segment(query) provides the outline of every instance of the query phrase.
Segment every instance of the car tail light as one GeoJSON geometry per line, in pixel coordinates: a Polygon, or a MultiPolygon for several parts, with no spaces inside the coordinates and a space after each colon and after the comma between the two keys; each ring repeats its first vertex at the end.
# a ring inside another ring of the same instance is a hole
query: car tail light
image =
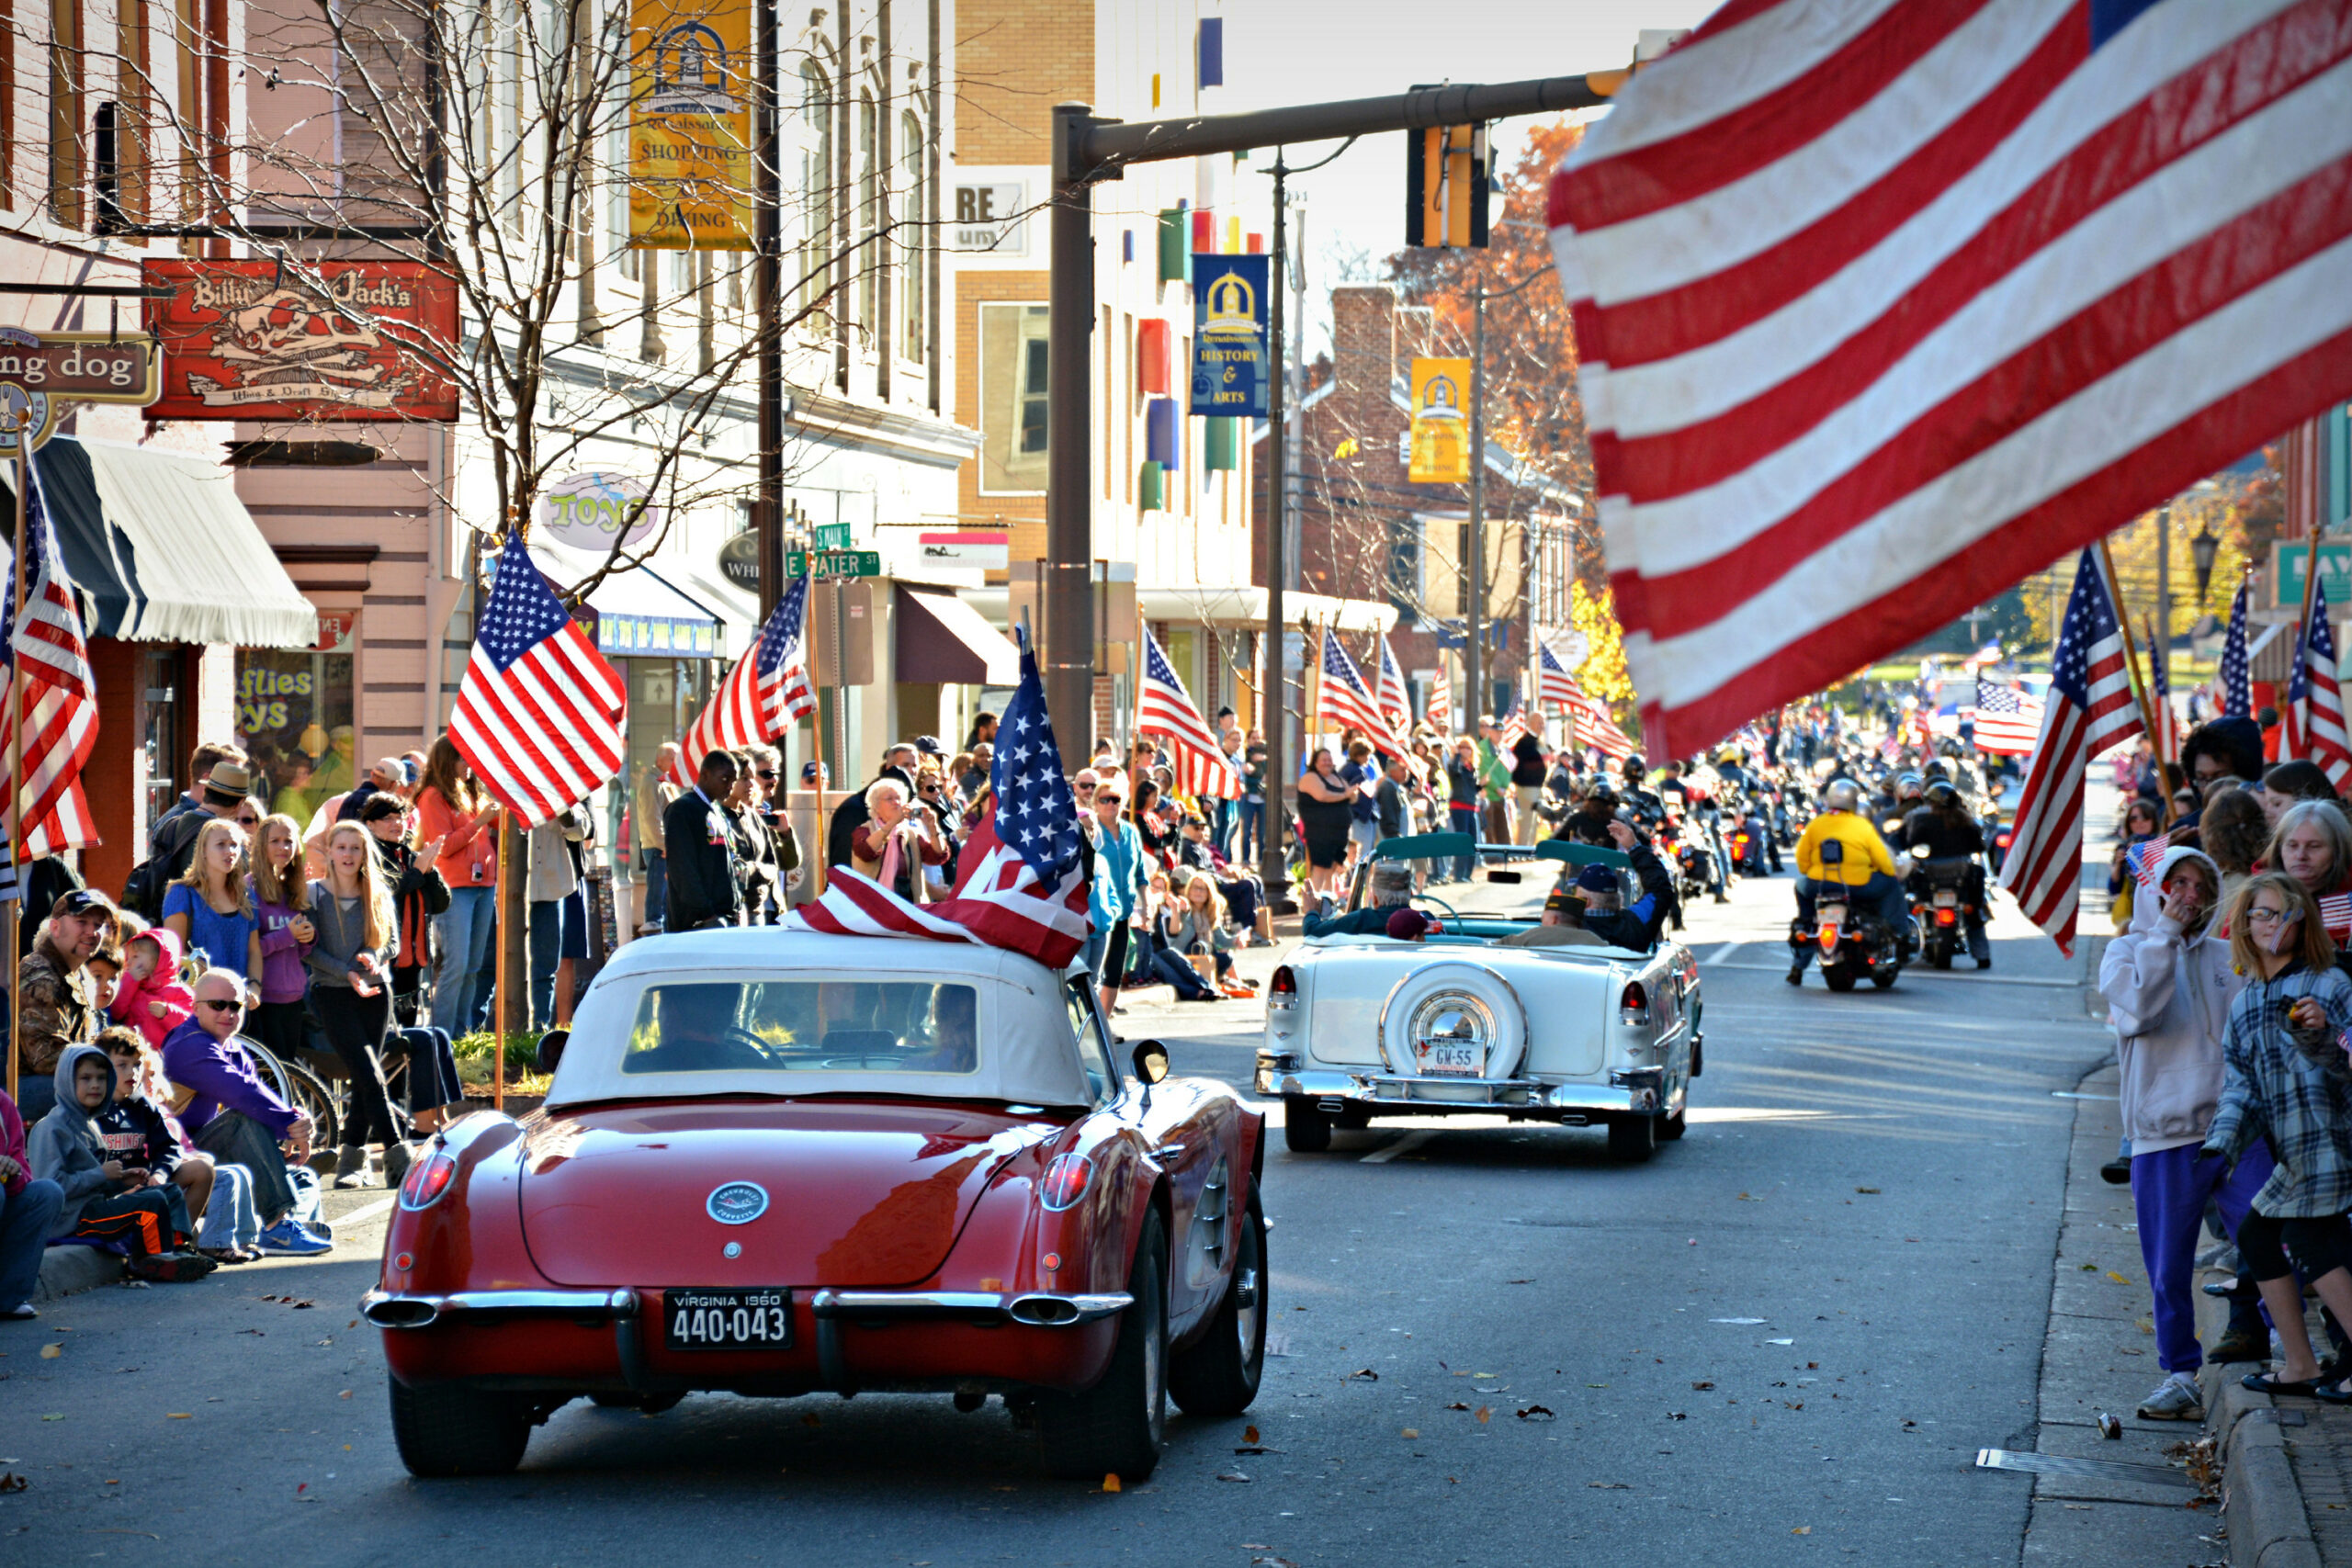
{"type": "Polygon", "coordinates": [[[402,1182],[399,1201],[403,1210],[420,1210],[435,1202],[447,1189],[456,1173],[455,1158],[445,1150],[435,1149],[428,1157],[413,1165],[402,1182]]]}
{"type": "Polygon", "coordinates": [[[1631,1025],[1645,1025],[1649,1021],[1649,1006],[1646,989],[1638,980],[1627,984],[1621,997],[1621,1016],[1624,1023],[1631,1025]]]}
{"type": "Polygon", "coordinates": [[[1295,1008],[1297,1001],[1297,980],[1294,971],[1289,965],[1281,965],[1275,970],[1269,984],[1267,994],[1267,1004],[1270,1010],[1288,1011],[1295,1008]]]}
{"type": "Polygon", "coordinates": [[[1066,1211],[1080,1200],[1090,1183],[1093,1168],[1090,1157],[1076,1154],[1064,1154],[1052,1159],[1039,1186],[1040,1203],[1050,1212],[1066,1211]]]}

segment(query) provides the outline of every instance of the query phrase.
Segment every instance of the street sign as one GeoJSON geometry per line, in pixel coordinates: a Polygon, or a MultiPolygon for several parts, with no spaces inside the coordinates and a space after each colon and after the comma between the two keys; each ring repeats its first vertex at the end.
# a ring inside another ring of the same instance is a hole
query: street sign
{"type": "MultiPolygon", "coordinates": [[[[2306,573],[2311,547],[2308,541],[2274,542],[2272,569],[2269,573],[2271,607],[2301,610],[2305,593],[2306,573]]],[[[2352,539],[2322,539],[2322,583],[2327,590],[2331,608],[2341,614],[2352,589],[2352,539]]]]}
{"type": "Polygon", "coordinates": [[[820,549],[813,551],[795,550],[786,551],[786,572],[787,577],[796,577],[810,571],[813,563],[814,575],[818,580],[877,577],[881,575],[880,552],[872,550],[820,549]]]}
{"type": "Polygon", "coordinates": [[[1270,357],[1268,353],[1269,257],[1262,254],[1195,254],[1192,260],[1196,317],[1189,411],[1193,415],[1266,417],[1270,357]]]}
{"type": "Polygon", "coordinates": [[[851,546],[851,524],[815,525],[812,529],[812,547],[820,550],[848,549],[851,546]]]}

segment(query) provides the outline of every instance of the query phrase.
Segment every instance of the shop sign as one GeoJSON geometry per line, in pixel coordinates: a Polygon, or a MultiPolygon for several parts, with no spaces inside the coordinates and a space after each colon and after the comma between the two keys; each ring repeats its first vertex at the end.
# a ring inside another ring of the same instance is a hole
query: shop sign
{"type": "Polygon", "coordinates": [[[629,128],[630,243],[633,248],[750,250],[754,244],[752,99],[754,88],[747,0],[636,0],[632,12],[632,88],[629,128]]]}
{"type": "Polygon", "coordinates": [[[958,251],[988,253],[1001,256],[1027,255],[1026,185],[1021,181],[957,184],[954,187],[954,215],[949,229],[949,248],[958,251]]]}
{"type": "Polygon", "coordinates": [[[718,658],[717,629],[714,622],[597,611],[594,627],[598,650],[609,657],[633,657],[711,659],[718,658]]]}
{"type": "Polygon", "coordinates": [[[919,560],[928,566],[1001,570],[1008,570],[1009,533],[1002,530],[960,530],[956,531],[923,531],[917,536],[919,560]]]}
{"type": "Polygon", "coordinates": [[[1269,355],[1268,321],[1270,256],[1261,254],[1195,254],[1193,258],[1195,317],[1189,412],[1193,415],[1265,417],[1269,412],[1267,399],[1269,355]]]}
{"type": "Polygon", "coordinates": [[[457,389],[436,367],[458,348],[455,283],[422,263],[319,261],[290,268],[273,259],[150,260],[141,265],[145,283],[169,293],[144,300],[143,323],[161,344],[161,394],[151,417],[164,419],[355,422],[401,421],[454,422],[458,413],[457,389]]]}
{"type": "Polygon", "coordinates": [[[727,540],[718,551],[718,562],[721,574],[729,581],[755,591],[759,584],[759,533],[754,529],[739,533],[727,540]]]}
{"type": "Polygon", "coordinates": [[[649,488],[639,479],[608,472],[592,471],[575,474],[554,482],[538,499],[537,520],[552,539],[566,546],[603,555],[610,552],[615,536],[627,528],[622,544],[633,548],[656,533],[661,518],[661,511],[650,503],[649,488]]]}
{"type": "Polygon", "coordinates": [[[153,339],[141,333],[56,333],[37,335],[22,329],[0,328],[0,455],[15,455],[17,431],[29,431],[34,450],[45,443],[68,404],[90,402],[142,406],[154,402],[160,391],[160,360],[153,339]]]}
{"type": "Polygon", "coordinates": [[[317,612],[319,637],[310,651],[317,653],[347,654],[351,652],[357,614],[356,609],[322,610],[317,612]]]}
{"type": "MultiPolygon", "coordinates": [[[[2306,593],[2306,578],[2312,546],[2306,541],[2274,541],[2272,570],[2267,575],[2271,586],[2271,607],[2301,611],[2306,593]]],[[[2332,612],[2343,614],[2352,593],[2352,541],[2324,540],[2321,545],[2321,582],[2327,592],[2332,612]]]]}
{"type": "Polygon", "coordinates": [[[1417,357],[1412,361],[1408,480],[1417,483],[1466,482],[1470,473],[1469,440],[1464,411],[1465,390],[1470,381],[1470,362],[1467,358],[1417,357]]]}

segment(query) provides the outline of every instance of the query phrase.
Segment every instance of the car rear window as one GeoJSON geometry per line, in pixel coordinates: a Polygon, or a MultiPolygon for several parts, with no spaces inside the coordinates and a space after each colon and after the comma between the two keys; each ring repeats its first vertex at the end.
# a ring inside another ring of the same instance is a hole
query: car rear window
{"type": "Polygon", "coordinates": [[[978,1070],[977,991],[967,984],[798,978],[748,981],[685,981],[649,986],[642,994],[620,1069],[626,1074],[770,1071],[888,1072],[969,1075],[978,1070]]]}

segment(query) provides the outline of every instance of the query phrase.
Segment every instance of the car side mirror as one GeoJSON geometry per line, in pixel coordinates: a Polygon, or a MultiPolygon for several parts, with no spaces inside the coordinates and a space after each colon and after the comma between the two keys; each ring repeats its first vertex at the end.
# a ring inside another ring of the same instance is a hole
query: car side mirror
{"type": "Polygon", "coordinates": [[[1155,1038],[1136,1042],[1132,1051],[1131,1059],[1137,1079],[1147,1087],[1159,1084],[1168,1078],[1170,1068],[1170,1058],[1165,1045],[1155,1038]]]}
{"type": "Polygon", "coordinates": [[[569,1040],[570,1028],[548,1029],[539,1039],[536,1054],[536,1065],[541,1073],[550,1075],[556,1070],[569,1040]]]}

